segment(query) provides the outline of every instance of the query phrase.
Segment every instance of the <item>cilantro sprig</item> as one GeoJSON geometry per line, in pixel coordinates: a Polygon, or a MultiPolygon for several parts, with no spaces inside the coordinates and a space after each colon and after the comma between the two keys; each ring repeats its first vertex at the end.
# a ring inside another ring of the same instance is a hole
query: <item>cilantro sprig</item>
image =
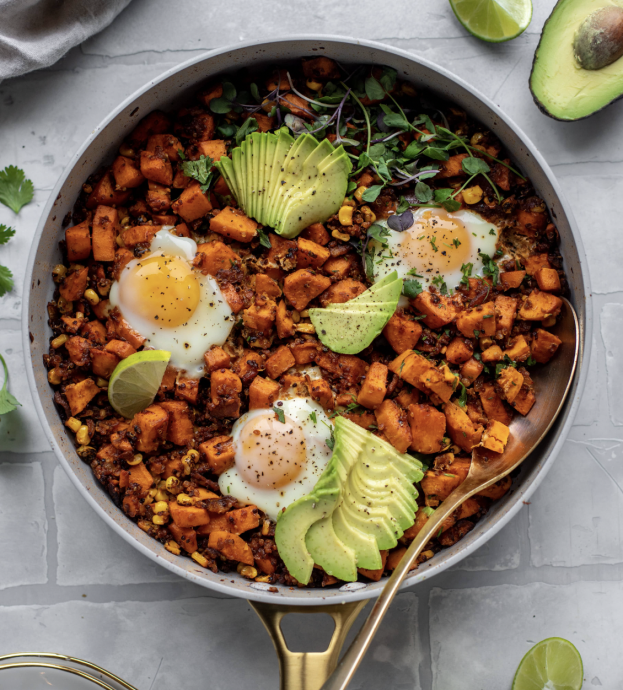
{"type": "MultiPolygon", "coordinates": [[[[12,272],[5,266],[0,265],[0,297],[7,293],[12,289],[14,284],[12,272]]],[[[13,228],[4,225],[0,225],[0,245],[6,244],[10,238],[14,236],[15,232],[13,228]]]]}
{"type": "Polygon", "coordinates": [[[23,170],[11,165],[0,171],[0,202],[10,208],[17,214],[23,206],[31,202],[34,195],[34,187],[32,181],[26,178],[23,170]]]}
{"type": "Polygon", "coordinates": [[[4,371],[4,382],[2,387],[0,390],[0,415],[6,414],[16,409],[16,408],[22,404],[8,391],[8,368],[2,354],[0,354],[0,363],[2,364],[4,371]]]}
{"type": "Polygon", "coordinates": [[[199,159],[194,161],[188,160],[183,160],[182,167],[184,175],[193,179],[199,182],[201,186],[201,191],[205,193],[215,177],[215,172],[212,170],[213,162],[212,158],[201,155],[199,159]]]}

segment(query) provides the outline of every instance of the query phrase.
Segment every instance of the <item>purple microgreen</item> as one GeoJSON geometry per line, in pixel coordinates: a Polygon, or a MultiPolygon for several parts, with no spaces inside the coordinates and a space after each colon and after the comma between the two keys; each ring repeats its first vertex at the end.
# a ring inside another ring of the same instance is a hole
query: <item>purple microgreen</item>
{"type": "Polygon", "coordinates": [[[383,111],[379,111],[376,122],[377,126],[377,127],[381,132],[386,133],[390,131],[390,127],[388,127],[384,120],[385,115],[383,111]]]}
{"type": "Polygon", "coordinates": [[[387,224],[391,229],[397,232],[403,232],[412,227],[414,220],[412,212],[409,209],[401,214],[395,214],[388,217],[387,224]]]}
{"type": "Polygon", "coordinates": [[[289,72],[286,72],[287,77],[291,88],[294,93],[309,103],[322,107],[331,108],[336,108],[340,106],[334,105],[317,101],[309,98],[305,96],[294,87],[291,77],[289,72]]]}
{"type": "Polygon", "coordinates": [[[392,139],[398,136],[402,133],[401,131],[397,131],[385,137],[378,139],[371,140],[371,143],[374,144],[379,143],[383,143],[392,139]]]}
{"type": "Polygon", "coordinates": [[[404,179],[399,182],[394,183],[390,183],[390,186],[401,186],[413,181],[419,179],[422,175],[427,174],[429,177],[431,173],[435,173],[435,174],[439,172],[439,170],[431,170],[429,171],[420,171],[416,174],[404,179]]]}

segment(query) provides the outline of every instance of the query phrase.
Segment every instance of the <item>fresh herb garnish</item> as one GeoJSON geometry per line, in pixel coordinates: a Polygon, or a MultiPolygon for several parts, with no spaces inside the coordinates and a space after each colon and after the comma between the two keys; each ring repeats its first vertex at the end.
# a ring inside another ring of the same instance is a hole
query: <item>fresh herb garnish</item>
{"type": "Polygon", "coordinates": [[[317,422],[317,416],[315,411],[312,411],[312,413],[310,413],[309,417],[314,424],[318,423],[317,422]]]}
{"type": "Polygon", "coordinates": [[[463,384],[459,382],[459,386],[461,387],[461,391],[459,396],[456,400],[457,404],[461,407],[465,407],[467,402],[467,389],[463,384]]]}
{"type": "Polygon", "coordinates": [[[417,280],[411,279],[405,279],[403,282],[402,294],[411,299],[415,298],[418,295],[423,291],[423,287],[421,283],[417,280]]]}
{"type": "Polygon", "coordinates": [[[376,201],[380,193],[383,188],[383,185],[373,185],[367,189],[362,195],[362,200],[369,203],[376,201]]]}
{"type": "Polygon", "coordinates": [[[500,273],[499,268],[493,259],[486,254],[479,252],[479,256],[483,262],[483,273],[486,277],[490,277],[492,281],[492,285],[495,287],[497,285],[500,273]]]}
{"type": "Polygon", "coordinates": [[[258,233],[260,245],[266,248],[271,248],[272,246],[270,239],[268,234],[264,228],[258,228],[258,233]]]}
{"type": "MultiPolygon", "coordinates": [[[[11,290],[14,284],[12,272],[6,267],[0,264],[0,296],[2,296],[11,290]]],[[[13,228],[4,225],[0,225],[0,245],[7,243],[10,238],[14,236],[15,232],[13,228]]]]}
{"type": "Polygon", "coordinates": [[[258,124],[256,119],[252,117],[248,117],[237,131],[235,136],[236,144],[240,145],[243,139],[249,134],[258,130],[258,124]]]}
{"type": "Polygon", "coordinates": [[[31,202],[34,195],[34,187],[32,181],[25,178],[25,172],[16,166],[10,165],[0,172],[0,202],[10,208],[17,214],[23,206],[31,202]]]}
{"type": "Polygon", "coordinates": [[[285,415],[284,411],[280,408],[275,406],[273,406],[273,410],[277,417],[279,421],[280,422],[285,424],[285,415]]]}
{"type": "Polygon", "coordinates": [[[467,264],[462,264],[461,269],[463,276],[461,279],[460,283],[465,285],[469,285],[469,278],[472,275],[473,263],[469,263],[467,264]]]}
{"type": "Polygon", "coordinates": [[[457,248],[462,244],[458,238],[454,238],[453,241],[454,246],[457,248]]]}
{"type": "Polygon", "coordinates": [[[530,355],[525,362],[525,365],[528,366],[533,366],[537,364],[537,361],[530,355]]]}
{"type": "Polygon", "coordinates": [[[432,280],[432,284],[437,287],[441,295],[447,295],[448,291],[447,286],[442,275],[437,275],[432,280]]]}
{"type": "Polygon", "coordinates": [[[438,252],[438,249],[435,243],[436,241],[436,236],[432,236],[432,237],[429,241],[432,247],[435,252],[438,252]]]}
{"type": "Polygon", "coordinates": [[[215,173],[211,171],[213,164],[212,158],[201,155],[199,159],[194,161],[187,160],[182,163],[182,167],[184,175],[193,179],[199,182],[201,186],[201,191],[205,194],[215,175],[215,173]]]}
{"type": "Polygon", "coordinates": [[[16,407],[21,405],[13,395],[7,390],[8,382],[8,369],[5,361],[2,355],[0,353],[0,361],[2,364],[4,371],[4,381],[2,389],[0,389],[0,415],[8,413],[16,409],[16,407]]]}
{"type": "Polygon", "coordinates": [[[400,215],[396,214],[390,216],[387,221],[388,226],[393,230],[399,232],[403,232],[412,227],[414,221],[413,214],[409,209],[400,215]]]}

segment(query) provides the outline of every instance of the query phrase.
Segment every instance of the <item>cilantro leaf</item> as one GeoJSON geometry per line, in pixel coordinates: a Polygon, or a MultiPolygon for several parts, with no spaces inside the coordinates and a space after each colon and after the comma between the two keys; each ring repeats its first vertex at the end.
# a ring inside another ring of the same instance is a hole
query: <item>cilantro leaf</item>
{"type": "Polygon", "coordinates": [[[466,264],[462,264],[461,269],[463,276],[460,281],[460,283],[465,285],[469,285],[469,278],[472,275],[473,263],[468,263],[466,264]]]}
{"type": "Polygon", "coordinates": [[[417,280],[409,279],[405,279],[403,282],[402,294],[411,299],[415,298],[416,296],[420,294],[423,290],[422,284],[417,280]]]}
{"type": "Polygon", "coordinates": [[[12,273],[7,267],[0,265],[0,296],[2,296],[11,290],[14,284],[13,277],[12,273]]]}
{"type": "Polygon", "coordinates": [[[15,235],[15,230],[0,223],[0,245],[6,243],[9,239],[15,235]]]}
{"type": "Polygon", "coordinates": [[[459,396],[456,400],[456,402],[459,406],[464,408],[466,406],[467,400],[467,389],[463,384],[459,382],[459,385],[461,389],[461,392],[459,396]]]}
{"type": "Polygon", "coordinates": [[[273,410],[278,418],[279,422],[286,424],[285,423],[285,415],[284,411],[280,408],[273,406],[273,410]]]}
{"type": "Polygon", "coordinates": [[[479,255],[483,262],[483,273],[486,277],[490,277],[492,280],[492,284],[494,287],[497,285],[500,271],[498,266],[492,258],[486,254],[480,252],[479,255]]]}
{"type": "Polygon", "coordinates": [[[309,416],[310,420],[315,424],[317,423],[317,416],[315,411],[312,411],[309,416]]]}
{"type": "Polygon", "coordinates": [[[7,390],[8,380],[8,369],[5,361],[2,355],[0,353],[0,361],[2,364],[4,371],[4,382],[2,388],[0,391],[0,415],[8,413],[16,409],[16,407],[21,405],[13,395],[7,390]]]}
{"type": "Polygon", "coordinates": [[[488,164],[483,160],[479,158],[473,157],[468,157],[462,160],[462,167],[465,172],[470,175],[483,174],[490,172],[490,168],[488,164]]]}
{"type": "Polygon", "coordinates": [[[378,197],[380,193],[383,188],[383,185],[373,185],[366,190],[362,195],[362,200],[366,202],[374,202],[378,197]]]}
{"type": "Polygon", "coordinates": [[[237,145],[240,145],[241,141],[249,134],[258,130],[258,124],[256,119],[250,116],[238,130],[235,137],[237,145]]]}
{"type": "Polygon", "coordinates": [[[23,206],[31,202],[34,195],[34,189],[32,181],[25,178],[25,172],[15,166],[7,166],[4,170],[0,171],[0,202],[10,208],[17,214],[23,206]]]}
{"type": "Polygon", "coordinates": [[[365,80],[365,91],[368,98],[372,101],[378,100],[378,101],[382,100],[385,96],[385,91],[382,85],[375,78],[371,76],[365,80]]]}
{"type": "Polygon", "coordinates": [[[211,182],[214,174],[211,170],[213,163],[212,158],[201,155],[199,159],[194,161],[184,161],[182,165],[184,175],[198,181],[201,185],[201,190],[205,193],[211,182]]]}
{"type": "Polygon", "coordinates": [[[447,295],[448,291],[447,286],[442,276],[438,275],[432,279],[432,283],[438,288],[441,295],[447,295]]]}
{"type": "Polygon", "coordinates": [[[272,246],[270,239],[266,231],[262,228],[258,228],[258,233],[260,245],[266,248],[271,248],[272,246]]]}

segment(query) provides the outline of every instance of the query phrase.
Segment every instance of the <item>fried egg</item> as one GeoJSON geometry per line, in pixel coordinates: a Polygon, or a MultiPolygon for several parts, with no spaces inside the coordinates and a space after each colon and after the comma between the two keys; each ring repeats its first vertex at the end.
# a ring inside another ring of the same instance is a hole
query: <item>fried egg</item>
{"type": "Polygon", "coordinates": [[[464,274],[462,267],[472,263],[471,276],[482,276],[483,262],[480,253],[494,257],[499,229],[469,209],[451,213],[441,209],[431,209],[421,208],[413,211],[414,224],[404,232],[398,232],[387,228],[388,235],[384,238],[388,246],[384,247],[376,240],[369,242],[370,249],[374,248],[373,271],[375,283],[395,270],[402,279],[416,278],[426,288],[433,284],[433,280],[440,276],[450,290],[458,286],[464,274]]]}
{"type": "Polygon", "coordinates": [[[231,433],[235,450],[235,466],[219,476],[219,486],[223,495],[231,495],[244,504],[254,504],[274,520],[279,512],[293,502],[311,491],[331,458],[332,452],[327,443],[331,436],[333,425],[321,406],[308,398],[294,397],[276,402],[274,407],[283,411],[284,422],[280,421],[273,409],[256,409],[248,411],[235,422],[231,433]]]}
{"type": "Polygon", "coordinates": [[[111,307],[117,307],[128,324],[146,339],[146,346],[171,352],[171,366],[185,371],[188,378],[199,378],[204,375],[204,354],[211,346],[224,344],[235,322],[232,312],[214,277],[204,275],[193,267],[192,263],[197,251],[197,245],[192,239],[173,235],[166,226],[155,234],[150,246],[150,251],[140,258],[131,261],[124,267],[118,280],[113,283],[110,293],[111,307]]]}

